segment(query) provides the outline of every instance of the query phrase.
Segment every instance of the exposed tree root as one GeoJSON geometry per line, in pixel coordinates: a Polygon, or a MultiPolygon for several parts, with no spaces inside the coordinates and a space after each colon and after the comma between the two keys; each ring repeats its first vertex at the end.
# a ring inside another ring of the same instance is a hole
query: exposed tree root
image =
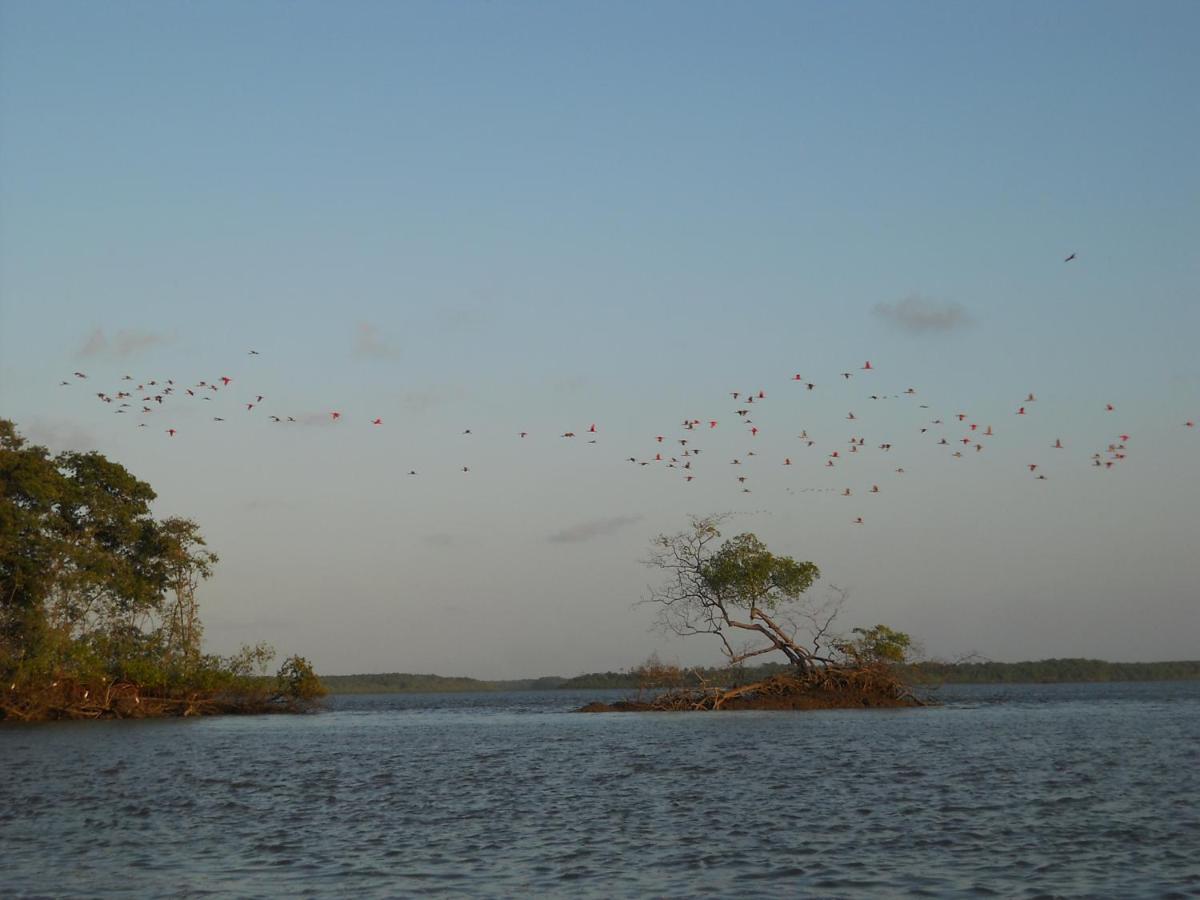
{"type": "Polygon", "coordinates": [[[827,666],[806,673],[798,672],[776,675],[750,684],[727,687],[702,686],[691,688],[672,688],[648,699],[589,704],[580,710],[588,712],[628,711],[783,710],[910,707],[927,705],[886,665],[867,665],[861,667],[827,666]]]}
{"type": "Polygon", "coordinates": [[[237,693],[195,690],[185,691],[158,690],[127,681],[87,684],[68,679],[61,679],[44,685],[13,685],[0,693],[0,720],[31,721],[74,719],[107,719],[181,717],[228,714],[250,714],[300,711],[309,705],[267,690],[253,690],[237,693]]]}

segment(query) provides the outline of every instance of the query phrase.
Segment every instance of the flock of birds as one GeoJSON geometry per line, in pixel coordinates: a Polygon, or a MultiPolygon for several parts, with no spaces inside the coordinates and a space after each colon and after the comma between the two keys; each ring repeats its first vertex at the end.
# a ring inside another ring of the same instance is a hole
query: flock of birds
{"type": "MultiPolygon", "coordinates": [[[[627,463],[676,471],[685,483],[696,480],[702,452],[701,436],[732,427],[741,431],[750,447],[725,462],[739,491],[750,494],[751,462],[762,463],[766,449],[756,440],[761,430],[754,417],[768,402],[766,389],[729,391],[732,418],[683,418],[674,435],[655,434],[646,454],[625,457],[627,463]]],[[[138,380],[126,373],[116,389],[95,391],[96,400],[111,407],[114,413],[138,419],[137,428],[153,428],[182,402],[199,404],[226,401],[211,418],[214,423],[225,423],[236,414],[224,408],[229,405],[228,396],[238,390],[228,375],[183,384],[171,379],[138,380]]],[[[1002,429],[962,412],[936,414],[919,398],[917,388],[909,387],[898,393],[862,393],[862,401],[907,400],[924,412],[910,437],[930,443],[956,459],[983,453],[1002,429]]],[[[890,456],[899,442],[874,440],[868,445],[855,410],[849,409],[844,418],[849,434],[835,443],[818,447],[818,439],[803,428],[794,435],[796,450],[765,464],[796,467],[803,456],[819,455],[820,466],[827,471],[849,466],[858,454],[890,456]]],[[[270,422],[282,426],[319,421],[338,426],[350,420],[339,410],[299,416],[261,410],[265,397],[253,391],[235,401],[239,415],[265,415],[270,422]]],[[[1132,436],[1114,428],[1089,457],[1091,467],[1110,470],[1127,459],[1132,436]]],[[[876,369],[869,360],[859,366],[832,376],[848,386],[854,378],[875,379],[876,369]]],[[[1032,392],[1013,404],[1012,417],[1032,418],[1039,398],[1032,392]]],[[[580,434],[587,443],[597,444],[599,429],[594,422],[580,432],[565,430],[558,437],[574,441],[580,434]]],[[[789,378],[791,391],[814,392],[820,385],[797,372],[789,378]]],[[[1022,463],[1027,476],[1042,481],[1050,478],[1040,460],[1022,463]]],[[[856,496],[854,487],[806,487],[798,490],[856,496]]],[[[59,382],[65,388],[90,379],[86,372],[75,371],[72,378],[59,382]]],[[[1056,452],[1067,449],[1061,437],[1046,438],[1046,450],[1056,452]]],[[[157,428],[171,440],[182,434],[174,423],[157,428]]],[[[377,428],[385,425],[382,416],[362,416],[362,424],[377,428]]],[[[878,494],[883,490],[877,482],[857,493],[878,494]]],[[[895,465],[890,471],[897,476],[905,474],[904,465],[895,465]]],[[[516,440],[528,439],[530,431],[514,431],[516,440]]],[[[1117,412],[1113,404],[1105,403],[1102,408],[1107,415],[1117,412]]],[[[864,515],[852,516],[853,525],[865,524],[864,515]]],[[[1183,428],[1195,429],[1194,419],[1181,422],[1183,428]]],[[[472,471],[469,465],[460,466],[463,474],[472,471]]],[[[465,428],[461,435],[471,436],[472,428],[465,428]]],[[[259,352],[251,349],[247,355],[260,356],[259,352]]],[[[406,473],[417,477],[415,468],[406,473]]]]}

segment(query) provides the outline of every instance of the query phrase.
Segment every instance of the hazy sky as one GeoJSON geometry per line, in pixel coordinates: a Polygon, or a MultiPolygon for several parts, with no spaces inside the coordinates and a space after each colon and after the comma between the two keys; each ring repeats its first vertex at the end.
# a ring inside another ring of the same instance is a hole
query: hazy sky
{"type": "Polygon", "coordinates": [[[158,512],[195,517],[222,561],[201,596],[212,650],[264,638],[332,673],[401,670],[502,677],[628,667],[654,651],[692,663],[718,660],[715,645],[662,639],[636,602],[655,575],[638,564],[653,534],[682,529],[689,513],[733,512],[728,533],[749,529],[850,591],[844,626],[884,623],[912,632],[933,656],[1195,658],[1200,644],[1200,429],[1182,424],[1200,418],[1200,114],[1200,4],[1114,3],[163,3],[0,3],[0,414],[49,447],[98,448],[155,486],[158,512]],[[234,379],[209,402],[175,395],[149,415],[99,401],[130,373],[137,381],[234,379]],[[1125,432],[1125,457],[1110,469],[1089,464],[1125,432]],[[767,393],[750,408],[729,397],[732,390],[767,393]],[[984,450],[954,443],[975,423],[984,450]]]}

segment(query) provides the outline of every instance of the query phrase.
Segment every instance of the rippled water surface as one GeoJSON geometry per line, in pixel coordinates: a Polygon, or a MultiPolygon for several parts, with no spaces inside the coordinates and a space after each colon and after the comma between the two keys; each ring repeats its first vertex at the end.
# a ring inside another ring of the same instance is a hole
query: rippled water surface
{"type": "Polygon", "coordinates": [[[17,896],[530,896],[1200,896],[1200,683],[947,688],[942,707],[902,711],[580,715],[568,710],[605,692],[342,697],[321,715],[0,726],[0,896],[17,896]]]}

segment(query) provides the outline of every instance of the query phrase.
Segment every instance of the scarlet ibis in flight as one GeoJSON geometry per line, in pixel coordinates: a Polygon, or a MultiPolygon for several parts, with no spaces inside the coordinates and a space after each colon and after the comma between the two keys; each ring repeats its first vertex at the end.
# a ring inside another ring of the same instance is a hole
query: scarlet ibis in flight
{"type": "Polygon", "coordinates": [[[372,424],[378,426],[378,425],[382,425],[382,420],[381,418],[377,418],[373,420],[372,419],[372,424]]]}
{"type": "Polygon", "coordinates": [[[862,367],[862,370],[872,370],[872,366],[870,361],[868,359],[862,367]]]}

